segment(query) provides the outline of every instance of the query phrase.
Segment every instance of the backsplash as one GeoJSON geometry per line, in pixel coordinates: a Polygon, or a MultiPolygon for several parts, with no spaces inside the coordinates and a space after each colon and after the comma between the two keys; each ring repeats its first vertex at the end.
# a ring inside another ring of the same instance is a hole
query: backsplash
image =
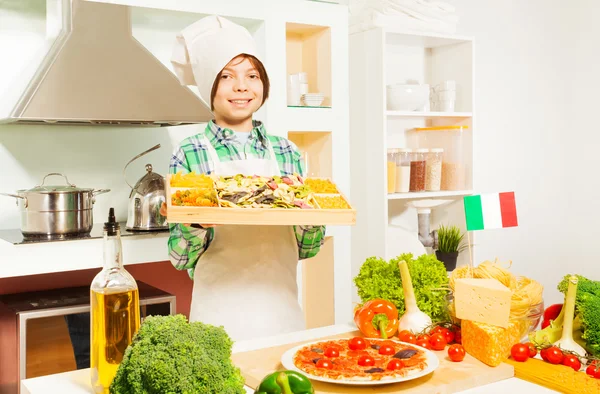
{"type": "MultiPolygon", "coordinates": [[[[13,193],[20,189],[28,189],[38,185],[46,174],[56,172],[66,175],[71,183],[79,187],[99,189],[110,188],[111,192],[97,196],[94,208],[94,223],[104,223],[109,208],[114,206],[117,220],[127,220],[127,206],[130,190],[123,177],[123,169],[127,162],[138,154],[160,142],[161,148],[133,162],[127,169],[127,179],[132,186],[145,174],[145,164],[150,163],[158,174],[166,174],[172,152],[181,140],[204,129],[204,125],[181,126],[164,128],[144,127],[136,128],[126,127],[27,125],[0,125],[0,192],[13,193]]],[[[14,199],[0,195],[0,229],[9,229],[20,228],[20,213],[14,199]]],[[[61,184],[65,181],[59,177],[48,177],[46,184],[61,184]]]]}

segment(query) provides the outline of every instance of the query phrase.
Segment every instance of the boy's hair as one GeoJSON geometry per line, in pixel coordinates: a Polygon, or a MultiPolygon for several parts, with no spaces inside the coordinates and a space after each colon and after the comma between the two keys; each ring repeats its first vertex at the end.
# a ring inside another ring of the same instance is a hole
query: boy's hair
{"type": "MultiPolygon", "coordinates": [[[[239,59],[238,64],[242,62],[247,59],[253,66],[258,72],[261,80],[263,84],[263,99],[261,105],[262,106],[267,99],[269,95],[270,86],[270,82],[265,68],[261,61],[255,57],[251,55],[246,54],[242,54],[233,59],[239,59]]],[[[211,90],[211,95],[210,100],[211,110],[214,110],[213,102],[216,95],[217,89],[222,76],[222,70],[216,77],[211,90]]]]}

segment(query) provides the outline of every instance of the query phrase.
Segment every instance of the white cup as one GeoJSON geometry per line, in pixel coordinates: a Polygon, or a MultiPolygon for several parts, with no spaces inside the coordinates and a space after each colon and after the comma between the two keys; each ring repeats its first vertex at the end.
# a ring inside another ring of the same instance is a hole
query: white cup
{"type": "Polygon", "coordinates": [[[289,106],[301,106],[301,89],[300,85],[299,74],[291,74],[288,79],[287,94],[287,102],[289,106]]]}
{"type": "Polygon", "coordinates": [[[455,108],[455,100],[451,99],[453,100],[441,100],[437,102],[437,110],[441,112],[454,112],[455,108]]]}
{"type": "Polygon", "coordinates": [[[308,84],[307,72],[301,72],[297,74],[299,78],[299,82],[308,84]]]}

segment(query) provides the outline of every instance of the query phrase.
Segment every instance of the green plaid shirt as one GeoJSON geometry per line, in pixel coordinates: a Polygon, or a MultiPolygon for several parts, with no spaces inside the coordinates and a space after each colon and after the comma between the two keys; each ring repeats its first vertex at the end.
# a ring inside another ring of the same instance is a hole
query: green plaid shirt
{"type": "MultiPolygon", "coordinates": [[[[285,138],[268,135],[262,123],[257,121],[253,122],[253,128],[247,142],[242,147],[233,130],[221,128],[212,121],[207,124],[204,134],[215,149],[221,161],[240,160],[247,158],[267,158],[269,154],[268,144],[272,145],[280,169],[281,175],[304,174],[304,170],[301,156],[296,146],[285,138]]],[[[214,228],[204,229],[189,227],[179,224],[169,224],[170,234],[168,245],[170,260],[175,267],[180,270],[186,269],[192,279],[195,267],[200,257],[210,245],[214,237],[214,228]]],[[[215,170],[201,134],[197,134],[182,141],[178,149],[173,155],[170,162],[170,174],[181,172],[185,173],[192,172],[210,174],[215,170]]],[[[299,259],[305,259],[315,256],[319,251],[323,243],[325,235],[325,226],[293,226],[299,251],[299,259]]]]}

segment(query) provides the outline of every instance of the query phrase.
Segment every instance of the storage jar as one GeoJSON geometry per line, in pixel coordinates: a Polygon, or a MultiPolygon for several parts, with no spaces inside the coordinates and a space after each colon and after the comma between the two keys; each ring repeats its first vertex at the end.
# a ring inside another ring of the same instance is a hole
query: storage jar
{"type": "Polygon", "coordinates": [[[399,148],[396,158],[396,180],[395,191],[398,193],[404,193],[409,192],[410,188],[410,169],[411,157],[412,150],[407,148],[399,148]]]}
{"type": "Polygon", "coordinates": [[[442,171],[442,162],[443,154],[444,150],[440,148],[434,148],[429,151],[426,162],[426,180],[425,191],[440,191],[441,187],[442,171]]]}
{"type": "Polygon", "coordinates": [[[396,163],[397,149],[388,149],[387,152],[387,193],[392,194],[390,193],[395,193],[396,185],[396,163]]]}
{"type": "Polygon", "coordinates": [[[409,192],[420,192],[425,191],[426,171],[426,161],[429,150],[424,148],[419,148],[414,151],[411,155],[410,172],[410,181],[409,192]]]}
{"type": "Polygon", "coordinates": [[[441,126],[418,128],[412,129],[409,135],[411,143],[417,147],[422,148],[436,149],[439,148],[443,149],[441,185],[440,189],[446,191],[457,191],[466,189],[467,162],[465,156],[465,151],[468,151],[467,146],[468,141],[465,134],[470,126],[456,125],[449,126],[441,126]]]}

